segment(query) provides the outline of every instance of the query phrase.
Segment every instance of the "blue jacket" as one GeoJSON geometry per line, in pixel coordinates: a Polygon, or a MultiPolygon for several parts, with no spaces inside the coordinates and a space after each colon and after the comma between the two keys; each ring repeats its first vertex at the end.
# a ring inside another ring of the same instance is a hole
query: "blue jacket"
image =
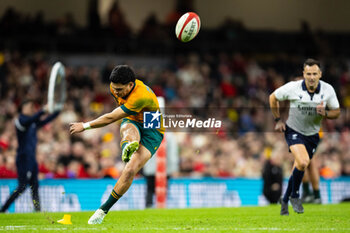
{"type": "Polygon", "coordinates": [[[35,114],[31,116],[20,114],[18,119],[15,120],[15,124],[16,128],[18,144],[16,162],[18,170],[31,170],[37,167],[36,156],[37,132],[37,130],[58,116],[59,112],[56,112],[50,115],[43,120],[40,120],[40,118],[44,113],[43,109],[35,114]]]}

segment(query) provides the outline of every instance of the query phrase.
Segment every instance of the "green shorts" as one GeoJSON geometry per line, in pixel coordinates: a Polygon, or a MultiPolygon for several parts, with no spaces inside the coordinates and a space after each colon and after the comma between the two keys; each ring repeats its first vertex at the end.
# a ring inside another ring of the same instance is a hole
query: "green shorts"
{"type": "Polygon", "coordinates": [[[156,129],[144,129],[143,127],[143,123],[138,122],[128,119],[124,118],[122,121],[121,126],[125,123],[131,123],[135,125],[139,132],[141,140],[140,139],[140,144],[141,144],[147,148],[151,153],[152,157],[159,147],[163,139],[163,134],[161,133],[156,129]]]}

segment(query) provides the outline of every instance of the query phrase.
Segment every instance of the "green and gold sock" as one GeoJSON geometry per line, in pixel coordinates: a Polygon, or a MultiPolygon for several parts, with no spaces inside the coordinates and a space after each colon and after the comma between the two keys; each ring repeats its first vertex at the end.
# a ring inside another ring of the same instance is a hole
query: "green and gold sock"
{"type": "Polygon", "coordinates": [[[124,147],[126,146],[129,141],[128,140],[124,140],[120,142],[120,145],[123,152],[124,147]]]}
{"type": "Polygon", "coordinates": [[[123,196],[118,194],[113,190],[112,191],[109,197],[106,202],[102,205],[101,205],[100,209],[102,209],[105,213],[109,213],[108,212],[113,205],[123,196]]]}

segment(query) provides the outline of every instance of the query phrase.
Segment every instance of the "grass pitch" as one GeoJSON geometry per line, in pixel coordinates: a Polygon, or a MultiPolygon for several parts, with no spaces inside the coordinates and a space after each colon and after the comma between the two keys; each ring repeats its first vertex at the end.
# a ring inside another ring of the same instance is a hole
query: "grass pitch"
{"type": "Polygon", "coordinates": [[[305,205],[305,214],[295,214],[290,206],[290,216],[279,216],[280,205],[274,205],[263,207],[216,208],[192,209],[166,209],[162,210],[154,209],[127,211],[115,211],[109,212],[102,225],[88,225],[87,222],[93,212],[81,212],[65,213],[66,214],[71,214],[72,225],[62,225],[57,223],[57,220],[61,219],[64,213],[44,213],[16,214],[0,214],[0,232],[56,232],[60,231],[71,232],[94,232],[168,232],[267,232],[315,232],[319,233],[328,232],[350,232],[350,203],[345,204],[327,205],[305,205]]]}

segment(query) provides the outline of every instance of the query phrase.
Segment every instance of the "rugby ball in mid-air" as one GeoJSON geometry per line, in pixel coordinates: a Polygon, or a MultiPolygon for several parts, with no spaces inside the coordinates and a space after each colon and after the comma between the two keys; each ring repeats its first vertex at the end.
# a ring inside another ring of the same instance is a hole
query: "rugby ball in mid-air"
{"type": "Polygon", "coordinates": [[[181,17],[177,22],[175,30],[176,36],[180,41],[184,42],[188,42],[195,38],[199,31],[201,25],[199,16],[196,13],[192,12],[188,12],[181,16],[181,17]]]}

